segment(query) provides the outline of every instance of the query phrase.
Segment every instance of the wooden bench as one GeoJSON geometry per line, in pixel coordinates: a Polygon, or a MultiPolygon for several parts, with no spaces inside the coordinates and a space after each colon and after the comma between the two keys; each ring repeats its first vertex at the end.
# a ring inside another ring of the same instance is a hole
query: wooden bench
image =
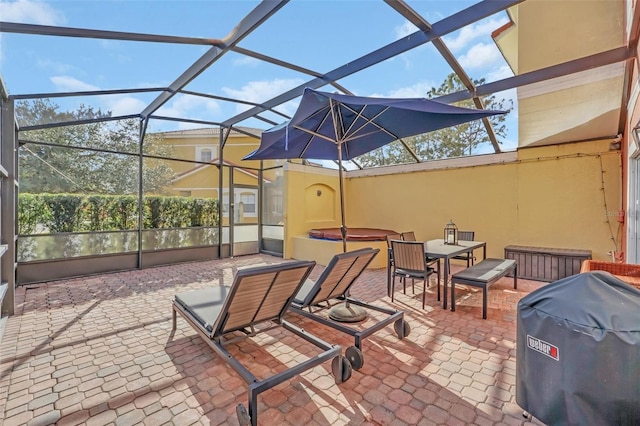
{"type": "Polygon", "coordinates": [[[505,276],[513,270],[514,285],[514,289],[517,289],[517,264],[515,260],[511,259],[500,259],[488,258],[451,276],[451,310],[455,312],[455,283],[462,284],[482,288],[483,294],[483,319],[486,319],[487,301],[487,291],[489,286],[499,279],[505,276]]]}

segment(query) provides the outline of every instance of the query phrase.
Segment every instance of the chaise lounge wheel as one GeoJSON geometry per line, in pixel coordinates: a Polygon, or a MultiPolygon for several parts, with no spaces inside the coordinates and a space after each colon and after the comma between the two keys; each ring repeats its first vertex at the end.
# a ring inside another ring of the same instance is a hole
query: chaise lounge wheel
{"type": "Polygon", "coordinates": [[[342,356],[336,356],[332,361],[332,372],[336,380],[337,385],[347,381],[351,376],[352,372],[352,368],[351,364],[347,358],[342,356]]]}
{"type": "Polygon", "coordinates": [[[355,346],[349,346],[345,351],[345,356],[348,360],[354,370],[359,370],[364,364],[364,358],[363,354],[361,350],[355,346]]]}
{"type": "Polygon", "coordinates": [[[238,404],[236,408],[236,412],[238,420],[240,426],[247,426],[251,424],[251,419],[246,409],[243,404],[238,404]]]}
{"type": "Polygon", "coordinates": [[[409,323],[404,320],[404,319],[400,319],[394,322],[394,329],[399,339],[402,339],[410,334],[411,329],[409,323]]]}

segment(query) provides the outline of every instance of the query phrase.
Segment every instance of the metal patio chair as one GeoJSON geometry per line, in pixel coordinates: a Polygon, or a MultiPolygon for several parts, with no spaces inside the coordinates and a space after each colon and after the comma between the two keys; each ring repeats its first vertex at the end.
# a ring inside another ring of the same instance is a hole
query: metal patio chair
{"type": "MultiPolygon", "coordinates": [[[[404,241],[416,241],[415,231],[409,231],[401,233],[401,239],[404,241]]],[[[440,271],[440,259],[436,258],[432,258],[426,257],[426,261],[429,266],[433,267],[433,265],[436,265],[436,269],[439,277],[440,271]]]]}
{"type": "Polygon", "coordinates": [[[372,248],[366,248],[345,253],[335,255],[321,274],[317,281],[307,279],[305,283],[297,293],[291,306],[291,310],[325,325],[355,337],[355,344],[346,348],[345,355],[354,369],[358,371],[364,364],[364,357],[362,351],[362,340],[393,322],[398,339],[406,337],[410,332],[410,326],[404,319],[404,312],[377,306],[352,298],[349,294],[351,288],[380,250],[372,248]],[[368,310],[372,310],[386,315],[386,317],[365,328],[361,327],[350,327],[345,323],[363,320],[368,310]],[[344,315],[343,311],[353,317],[353,321],[344,315]],[[336,301],[341,305],[331,305],[336,301]]]}
{"type": "Polygon", "coordinates": [[[338,384],[348,380],[352,371],[348,360],[341,355],[341,346],[328,343],[283,319],[283,315],[289,308],[295,295],[303,284],[316,263],[305,260],[274,265],[238,270],[230,287],[218,286],[177,294],[173,302],[173,332],[176,328],[176,314],[180,314],[205,342],[249,384],[248,410],[240,403],[236,409],[238,420],[241,425],[257,425],[257,395],[295,376],[332,358],[332,372],[338,384]],[[278,327],[282,327],[318,347],[322,352],[271,376],[263,379],[257,378],[227,350],[226,345],[235,341],[267,331],[278,327]],[[265,324],[269,327],[256,327],[265,324]]]}
{"type": "Polygon", "coordinates": [[[391,284],[391,279],[393,267],[393,254],[391,244],[391,240],[402,240],[401,234],[396,233],[394,234],[386,234],[387,250],[387,284],[388,296],[391,296],[390,292],[391,284]]]}
{"type": "MultiPolygon", "coordinates": [[[[472,252],[468,253],[465,253],[461,255],[453,257],[453,259],[466,261],[467,267],[474,265],[475,257],[472,252]]],[[[474,241],[475,235],[475,231],[458,231],[458,240],[469,241],[474,241]]]]}
{"type": "Polygon", "coordinates": [[[402,232],[401,235],[401,239],[405,241],[416,241],[416,237],[414,231],[410,231],[406,232],[402,232]]]}
{"type": "MultiPolygon", "coordinates": [[[[392,302],[394,301],[395,285],[395,277],[401,277],[403,284],[403,291],[406,295],[406,278],[411,278],[413,287],[413,280],[418,279],[423,279],[423,284],[422,307],[425,308],[426,296],[426,291],[429,277],[437,271],[428,265],[424,250],[424,245],[422,242],[391,240],[394,259],[394,267],[391,285],[391,296],[392,302]]],[[[438,272],[438,281],[437,288],[438,300],[440,300],[440,281],[438,272]]]]}

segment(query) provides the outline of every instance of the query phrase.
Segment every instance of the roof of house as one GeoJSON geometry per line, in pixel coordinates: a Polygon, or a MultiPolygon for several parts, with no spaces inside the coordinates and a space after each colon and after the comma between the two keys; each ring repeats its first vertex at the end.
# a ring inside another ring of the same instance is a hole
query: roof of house
{"type": "MultiPolygon", "coordinates": [[[[219,163],[219,158],[215,158],[211,160],[210,164],[199,164],[191,169],[178,173],[171,183],[179,182],[179,181],[195,174],[203,171],[213,166],[217,166],[219,163]]],[[[255,178],[257,181],[258,177],[258,173],[251,169],[247,169],[242,167],[242,165],[229,161],[223,159],[223,165],[226,166],[235,167],[235,170],[239,172],[255,178]]],[[[263,181],[270,184],[273,180],[263,177],[263,181]]]]}
{"type": "MultiPolygon", "coordinates": [[[[172,131],[158,132],[164,137],[213,137],[218,138],[221,131],[220,127],[204,127],[202,128],[189,129],[172,131]]],[[[255,136],[259,138],[263,130],[249,127],[238,126],[232,128],[229,134],[229,137],[245,137],[249,135],[255,136]]]]}

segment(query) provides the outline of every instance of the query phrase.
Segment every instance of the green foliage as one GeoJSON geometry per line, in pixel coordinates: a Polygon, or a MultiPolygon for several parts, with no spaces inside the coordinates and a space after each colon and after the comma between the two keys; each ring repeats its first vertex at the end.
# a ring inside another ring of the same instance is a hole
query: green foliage
{"type": "Polygon", "coordinates": [[[121,230],[130,230],[137,229],[139,216],[138,201],[138,197],[131,195],[126,195],[122,196],[108,196],[109,202],[106,208],[106,213],[108,218],[107,225],[109,229],[121,230]]]}
{"type": "Polygon", "coordinates": [[[104,196],[88,196],[86,199],[87,214],[89,218],[89,229],[102,229],[108,226],[109,217],[107,211],[108,197],[104,196]]]}
{"type": "MultiPolygon", "coordinates": [[[[103,121],[25,131],[21,131],[19,136],[21,144],[19,151],[20,183],[21,189],[30,193],[86,193],[109,194],[138,194],[139,188],[140,122],[134,118],[125,120],[103,121]]],[[[96,120],[109,118],[112,114],[81,105],[76,111],[60,111],[59,106],[49,101],[39,100],[16,102],[16,117],[20,126],[42,125],[80,120],[96,120]]],[[[145,158],[143,165],[143,189],[145,193],[164,194],[175,174],[167,162],[156,158],[145,158]]],[[[171,157],[172,146],[161,143],[159,135],[146,135],[143,145],[145,154],[163,157],[171,157]]]]}
{"type": "MultiPolygon", "coordinates": [[[[111,195],[43,194],[20,193],[18,201],[18,231],[20,235],[96,231],[129,230],[138,229],[138,197],[130,195],[115,196],[111,195]]],[[[218,205],[217,200],[199,198],[151,196],[143,198],[143,223],[145,229],[163,229],[206,226],[215,227],[219,224],[218,205]]]]}
{"type": "Polygon", "coordinates": [[[53,233],[57,233],[72,232],[79,229],[83,221],[83,197],[81,196],[66,194],[60,194],[54,197],[44,197],[44,202],[48,209],[50,214],[47,215],[47,220],[42,224],[46,227],[53,233]]]}
{"type": "Polygon", "coordinates": [[[190,218],[191,226],[215,226],[218,222],[218,207],[217,202],[210,202],[213,200],[198,198],[191,198],[190,218]]]}
{"type": "Polygon", "coordinates": [[[146,205],[148,206],[149,214],[146,219],[144,223],[146,228],[150,229],[163,228],[164,223],[162,216],[162,200],[158,197],[152,197],[146,201],[146,205]]]}
{"type": "Polygon", "coordinates": [[[184,199],[184,197],[156,197],[161,199],[161,214],[164,224],[163,228],[174,228],[187,226],[187,219],[189,215],[187,208],[182,208],[184,199]]]}
{"type": "Polygon", "coordinates": [[[171,228],[205,226],[217,226],[218,222],[218,209],[217,200],[201,198],[169,197],[154,196],[145,198],[145,228],[149,229],[160,228],[171,228]]]}
{"type": "Polygon", "coordinates": [[[112,230],[132,230],[137,229],[138,219],[138,201],[137,197],[132,195],[114,196],[106,195],[108,196],[90,196],[86,198],[87,220],[86,224],[91,231],[112,230]]]}
{"type": "Polygon", "coordinates": [[[24,234],[35,234],[39,232],[38,225],[42,226],[50,220],[50,212],[48,209],[43,196],[36,194],[20,194],[19,199],[18,219],[19,227],[19,233],[24,234]]]}
{"type": "MultiPolygon", "coordinates": [[[[482,120],[474,121],[416,136],[403,139],[406,144],[417,156],[422,161],[456,157],[473,154],[479,146],[491,142],[482,120]]],[[[397,141],[358,157],[356,161],[364,167],[388,165],[415,162],[415,159],[400,142],[397,141]]],[[[459,92],[467,89],[455,73],[451,73],[439,87],[430,89],[427,93],[427,98],[433,99],[446,94],[459,92]]],[[[512,102],[504,99],[498,99],[493,95],[481,97],[485,109],[501,110],[510,112],[513,108],[512,102]]],[[[508,113],[488,117],[499,144],[506,135],[506,127],[504,123],[508,113]]],[[[469,108],[476,108],[471,98],[454,105],[469,108]]],[[[475,87],[485,84],[485,79],[473,80],[475,87]]]]}
{"type": "Polygon", "coordinates": [[[84,121],[88,123],[52,127],[20,132],[19,162],[21,191],[18,202],[19,235],[138,229],[140,216],[137,194],[142,190],[144,194],[142,218],[144,229],[162,229],[201,226],[217,226],[219,221],[217,200],[163,196],[176,174],[164,158],[171,158],[173,147],[163,143],[158,135],[145,135],[142,147],[145,156],[140,162],[140,121],[133,119],[110,121],[94,121],[110,118],[112,113],[82,105],[74,111],[61,111],[59,106],[48,100],[38,100],[16,102],[16,118],[21,127],[84,121]],[[140,167],[142,167],[142,188],[140,188],[140,167]]]}

